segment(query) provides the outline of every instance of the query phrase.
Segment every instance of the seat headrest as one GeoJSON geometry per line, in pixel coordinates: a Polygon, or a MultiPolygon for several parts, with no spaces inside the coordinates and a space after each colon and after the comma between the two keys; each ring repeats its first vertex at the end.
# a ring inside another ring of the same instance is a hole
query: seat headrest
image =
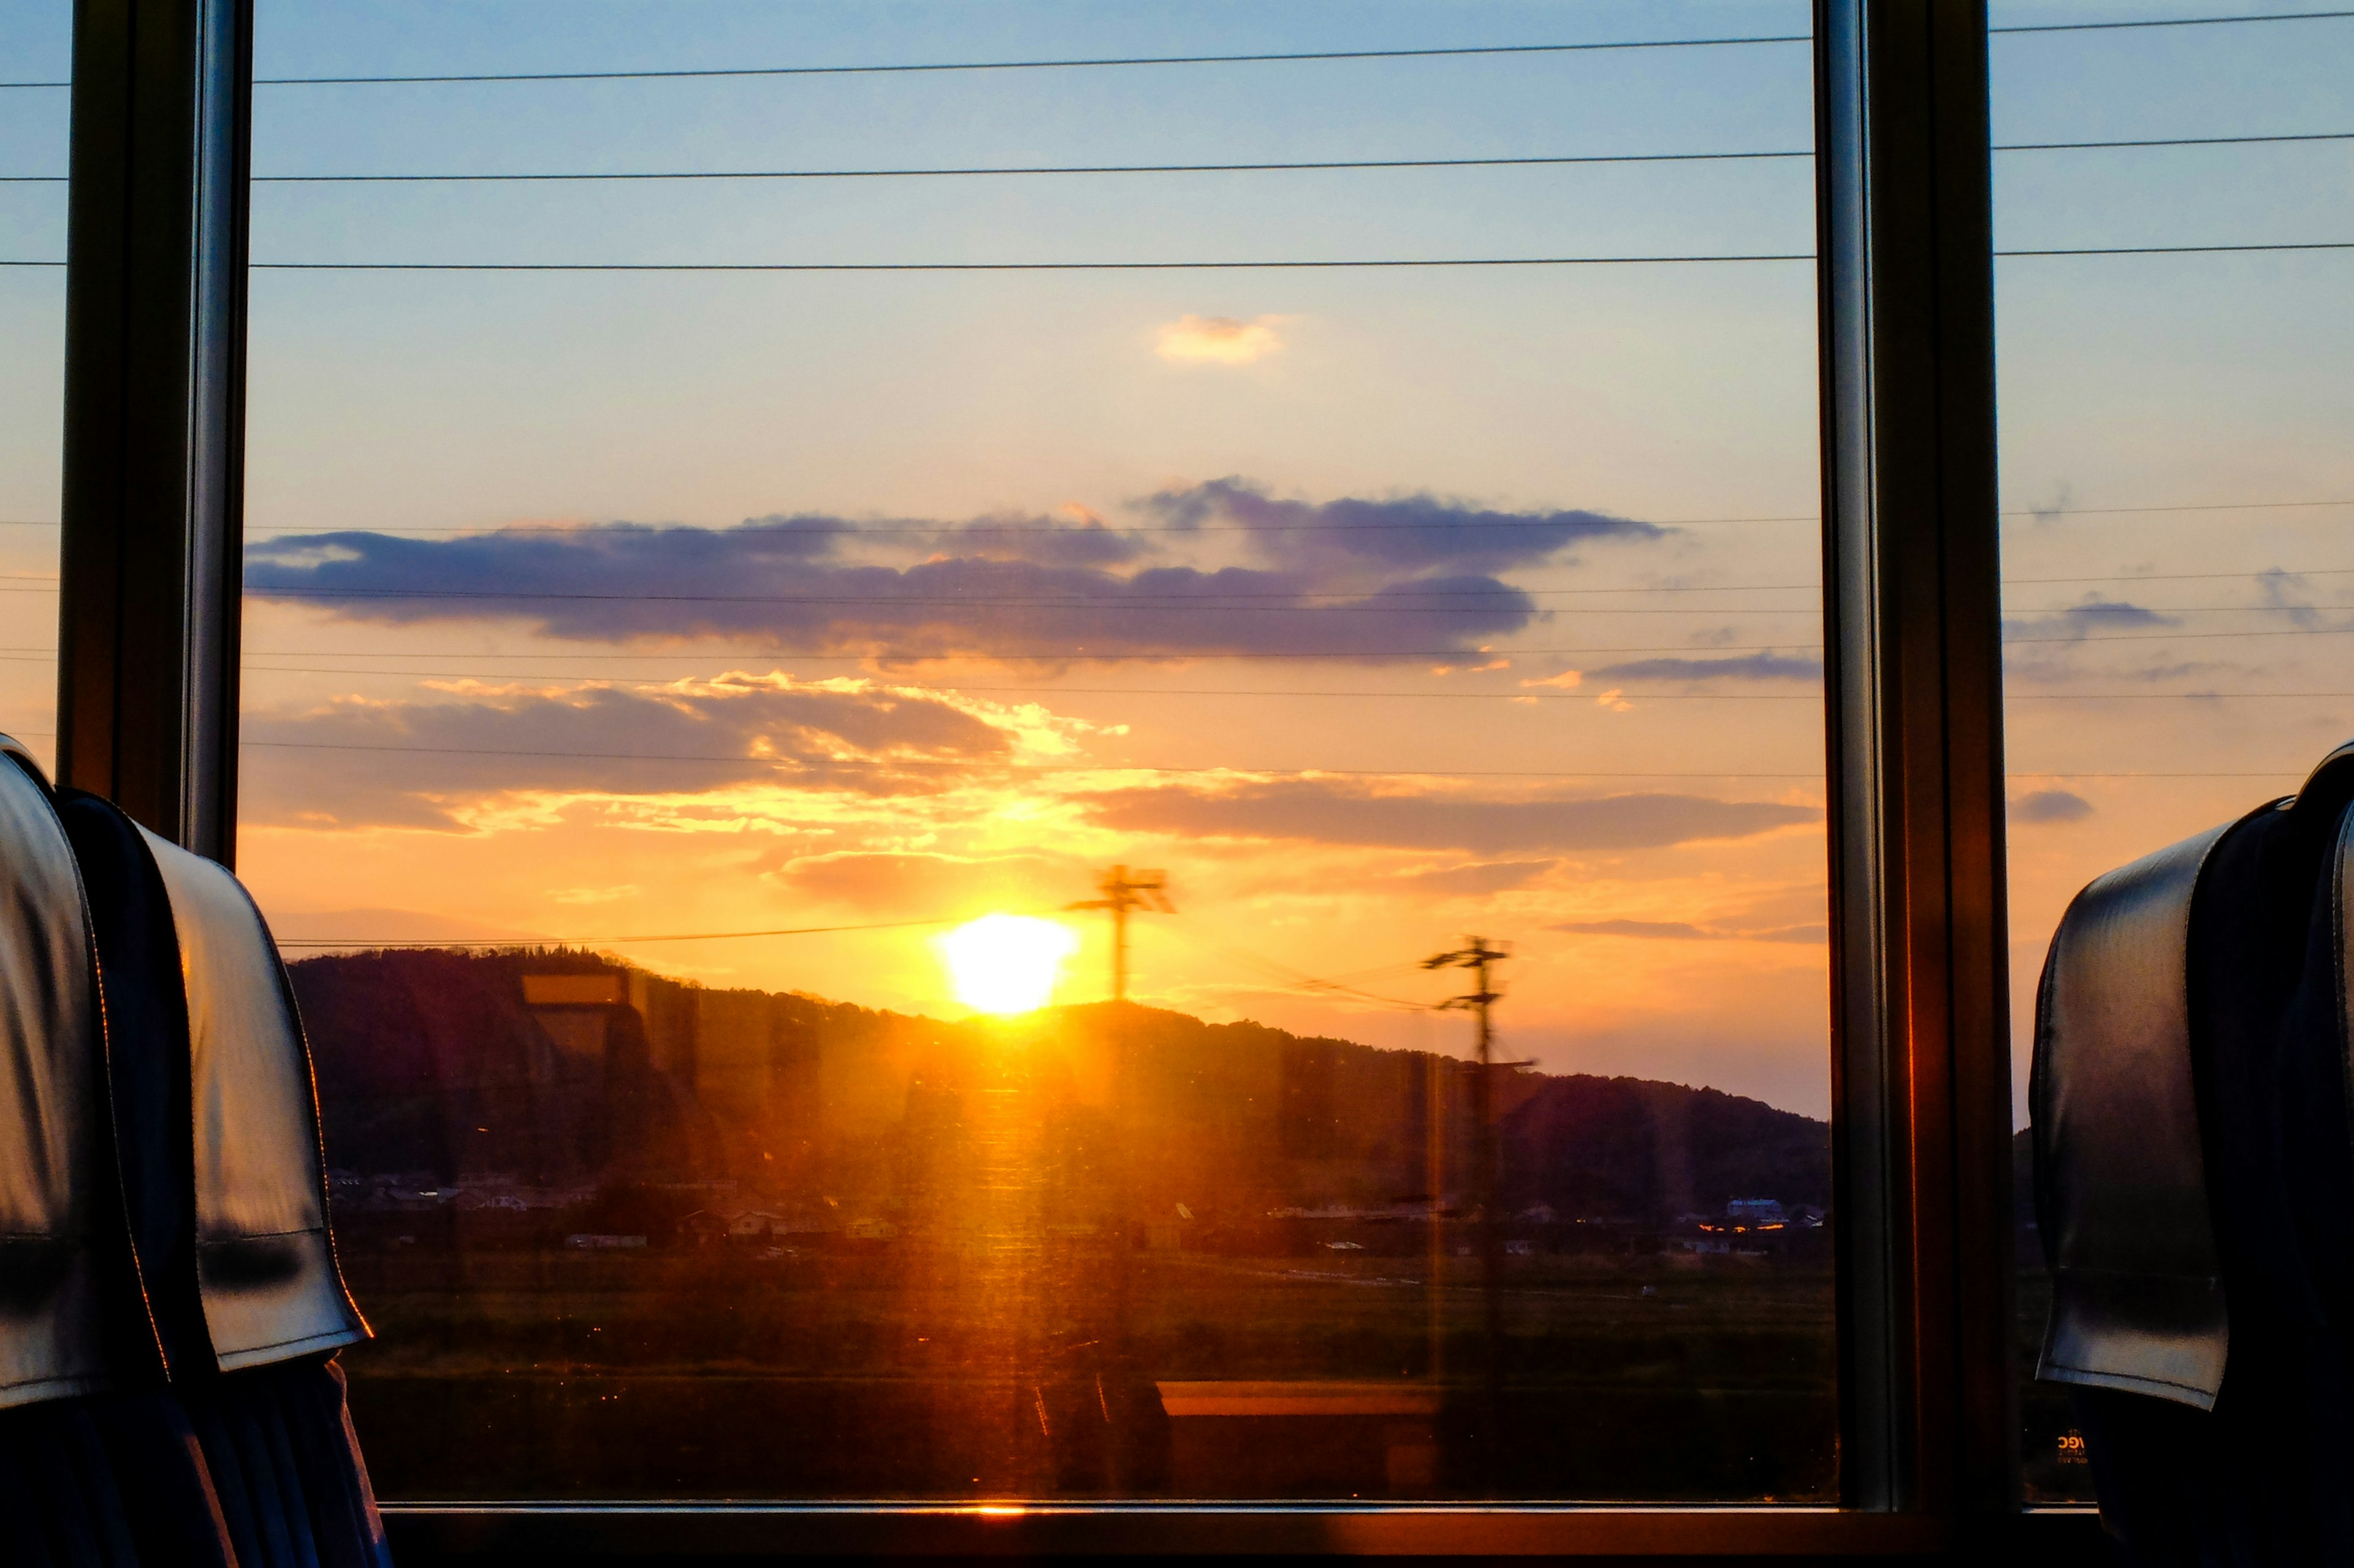
{"type": "Polygon", "coordinates": [[[2228,1319],[2209,1203],[2192,1058],[2188,944],[2198,875],[2228,824],[2173,845],[2094,880],[2072,903],[2054,936],[2039,990],[2031,1098],[2040,1227],[2052,1274],[2052,1300],[2037,1376],[2048,1381],[2123,1389],[2211,1409],[2221,1383],[2228,1346],[2228,1319]]]}
{"type": "Polygon", "coordinates": [[[95,1391],[111,1383],[108,1315],[122,1308],[120,1203],[111,1181],[111,1155],[104,1094],[102,1021],[90,923],[75,862],[47,786],[31,757],[12,740],[0,736],[0,1408],[95,1391]]]}
{"type": "Polygon", "coordinates": [[[312,1065],[288,978],[262,916],[241,885],[223,868],[140,827],[137,832],[167,895],[185,994],[193,1118],[195,1260],[205,1322],[221,1371],[233,1371],[324,1351],[367,1338],[367,1331],[343,1283],[328,1228],[327,1194],[312,1065]]]}
{"type": "MultiPolygon", "coordinates": [[[[2284,1093],[2275,1071],[2221,1043],[2294,1001],[2288,984],[2322,1004],[2325,1038],[2306,1031],[2289,1050],[2327,1052],[2324,1074],[2354,1091],[2354,744],[2328,755],[2296,793],[2096,879],[2072,904],[2054,936],[2039,992],[2031,1099],[2038,1221],[2052,1277],[2052,1300],[2038,1375],[2047,1380],[2121,1389],[2211,1409],[2225,1374],[2231,1328],[2214,1194],[2245,1204],[2248,1169],[2274,1170],[2296,1150],[2293,1127],[2276,1124],[2263,1149],[2245,1148],[2244,1118],[2218,1111],[2219,1096],[2239,1104],[2284,1093]],[[2310,916],[2331,920],[2327,970],[2308,972],[2303,961],[2266,979],[2229,940],[2294,940],[2304,952],[2310,916]],[[2306,889],[2322,880],[2323,901],[2308,912],[2306,889]],[[2217,1149],[2201,1147],[2207,1132],[2225,1139],[2217,1149]]],[[[2305,1150],[2333,1168],[2337,1156],[2305,1150]]]]}

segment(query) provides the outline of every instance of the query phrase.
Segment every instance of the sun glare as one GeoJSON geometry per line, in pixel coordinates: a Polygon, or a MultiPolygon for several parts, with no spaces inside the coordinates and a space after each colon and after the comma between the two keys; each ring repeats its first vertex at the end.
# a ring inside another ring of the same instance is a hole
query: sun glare
{"type": "Polygon", "coordinates": [[[1078,946],[1078,938],[1066,927],[1045,919],[993,913],[969,922],[940,938],[938,944],[947,963],[958,1000],[976,1011],[999,1014],[1023,1013],[1043,1006],[1051,999],[1062,963],[1078,946]]]}

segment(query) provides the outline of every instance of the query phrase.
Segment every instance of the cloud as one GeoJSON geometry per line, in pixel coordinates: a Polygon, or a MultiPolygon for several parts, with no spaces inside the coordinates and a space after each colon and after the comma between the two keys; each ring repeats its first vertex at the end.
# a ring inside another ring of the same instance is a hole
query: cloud
{"type": "Polygon", "coordinates": [[[1087,866],[1070,858],[1032,853],[972,858],[935,853],[844,852],[804,856],[790,861],[770,874],[800,894],[866,912],[891,913],[991,906],[1010,910],[1052,907],[1089,885],[1087,866]]]}
{"type": "Polygon", "coordinates": [[[2064,638],[2071,640],[2089,639],[2101,632],[2179,625],[2180,621],[2158,610],[2120,600],[2090,599],[2036,618],[2007,621],[2003,627],[2006,640],[2064,638]]]}
{"type": "Polygon", "coordinates": [[[1283,318],[1266,315],[1248,322],[1224,316],[1205,317],[1189,314],[1159,329],[1157,353],[1165,360],[1245,366],[1280,350],[1284,345],[1276,329],[1283,318]]]}
{"type": "Polygon", "coordinates": [[[2041,504],[2031,503],[2028,510],[2039,524],[2048,526],[2066,517],[2074,504],[2074,492],[2072,484],[2062,481],[2057,488],[2051,502],[2041,504]]]}
{"type": "MultiPolygon", "coordinates": [[[[2308,602],[2314,586],[2307,575],[2274,567],[2257,574],[2257,584],[2264,601],[2263,610],[2284,617],[2293,625],[2306,630],[2318,629],[2325,624],[2319,611],[2327,607],[2344,610],[2347,606],[2321,607],[2308,602]]],[[[2335,627],[2344,622],[2328,622],[2335,627]]]]}
{"type": "Polygon", "coordinates": [[[1568,933],[1651,939],[1710,941],[1760,941],[1778,943],[1819,944],[1828,942],[1828,927],[1820,923],[1755,928],[1704,927],[1684,922],[1609,919],[1606,920],[1555,923],[1546,928],[1568,933]]]}
{"type": "Polygon", "coordinates": [[[1585,510],[1499,511],[1421,492],[1380,499],[1343,498],[1320,503],[1277,498],[1251,481],[1233,476],[1193,485],[1166,489],[1139,502],[1140,511],[1181,530],[1222,524],[1242,529],[1270,559],[1334,571],[1346,567],[1379,566],[1394,569],[1493,572],[1549,559],[1574,545],[1594,542],[1641,542],[1666,538],[1672,531],[1660,525],[1585,510]]]}
{"type": "Polygon", "coordinates": [[[2044,824],[2079,821],[2093,814],[2095,807],[2080,796],[2065,789],[2052,789],[2033,791],[2013,799],[2009,804],[2009,820],[2022,824],[2044,824]]]}
{"type": "Polygon", "coordinates": [[[579,906],[608,903],[638,896],[643,891],[637,885],[619,885],[606,887],[585,887],[559,890],[550,894],[551,900],[557,904],[579,906]]]}
{"type": "Polygon", "coordinates": [[[780,514],[723,529],[622,523],[560,528],[512,528],[438,540],[350,531],[267,538],[248,548],[245,583],[255,599],[284,599],[350,621],[396,625],[504,622],[564,639],[621,643],[761,637],[811,653],[859,653],[891,662],[966,656],[1060,661],[1143,652],[1320,653],[1349,660],[1466,652],[1526,627],[1541,614],[1532,596],[1494,574],[1589,539],[1650,540],[1666,533],[1656,525],[1583,512],[1500,513],[1417,495],[1383,501],[1278,502],[1239,479],[1166,491],[1136,504],[1163,524],[1161,545],[1182,549],[1222,518],[1261,565],[1136,564],[1146,545],[1078,507],[1044,517],[997,514],[954,523],[858,522],[814,514],[780,514]]]}
{"type": "Polygon", "coordinates": [[[1453,848],[1488,855],[1531,851],[1602,851],[1654,848],[1701,841],[1745,838],[1819,818],[1814,808],[1771,802],[1734,802],[1684,795],[1638,794],[1578,799],[1490,799],[1438,794],[1381,794],[1352,786],[1305,779],[1252,785],[1220,792],[1178,788],[1111,790],[1084,800],[1099,821],[1116,829],[1203,837],[1298,840],[1426,849],[1453,848]]]}
{"type": "Polygon", "coordinates": [[[1732,679],[1753,681],[1820,682],[1824,671],[1819,658],[1789,656],[1767,652],[1743,656],[1700,659],[1675,657],[1651,658],[1617,663],[1585,672],[1597,679],[1619,681],[1732,679]]]}
{"type": "Polygon", "coordinates": [[[1543,875],[1560,863],[1553,859],[1479,863],[1409,874],[1399,879],[1416,888],[1442,895],[1458,896],[1488,895],[1523,886],[1543,875]]]}
{"type": "Polygon", "coordinates": [[[1146,540],[1111,528],[1099,514],[1074,503],[1049,518],[1027,517],[1015,514],[993,514],[961,524],[928,529],[920,524],[895,524],[923,540],[929,552],[991,559],[1025,561],[1047,567],[1105,567],[1129,563],[1150,552],[1146,540]]]}
{"type": "Polygon", "coordinates": [[[1708,939],[1711,934],[1698,926],[1683,922],[1669,922],[1626,919],[1603,920],[1558,923],[1549,926],[1548,929],[1577,934],[1638,938],[1654,939],[1695,940],[1708,939]]]}
{"type": "Polygon", "coordinates": [[[652,794],[696,793],[766,779],[871,793],[934,789],[953,782],[964,770],[1010,759],[1022,733],[1011,717],[993,723],[950,697],[856,682],[796,683],[787,676],[742,677],[637,689],[593,684],[559,691],[468,687],[440,700],[383,702],[345,699],[308,712],[249,715],[242,731],[248,747],[241,805],[257,821],[325,827],[366,823],[451,828],[475,801],[516,792],[652,794]]]}

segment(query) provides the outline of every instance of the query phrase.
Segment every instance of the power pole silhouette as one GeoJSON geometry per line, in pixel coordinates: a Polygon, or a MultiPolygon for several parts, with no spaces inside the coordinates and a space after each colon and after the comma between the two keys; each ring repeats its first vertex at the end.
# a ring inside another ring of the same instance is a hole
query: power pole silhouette
{"type": "Polygon", "coordinates": [[[1493,1111],[1492,1073],[1500,1065],[1493,1059],[1492,1005],[1501,998],[1490,973],[1493,966],[1509,956],[1509,946],[1490,946],[1482,937],[1469,936],[1461,948],[1437,954],[1423,961],[1424,969],[1463,969],[1473,972],[1476,990],[1437,1003],[1438,1010],[1472,1012],[1477,1022],[1477,1060],[1472,1082],[1475,1129],[1474,1187],[1479,1213],[1479,1230],[1486,1345],[1484,1447],[1492,1462],[1485,1467],[1492,1477],[1494,1462],[1503,1452],[1500,1428],[1502,1383],[1501,1240],[1499,1223],[1500,1157],[1493,1111]]]}
{"type": "MultiPolygon", "coordinates": [[[[1137,1375],[1130,1331],[1133,1251],[1140,1235],[1136,1222],[1134,1181],[1128,1157],[1136,1135],[1127,1015],[1117,1009],[1108,1021],[1107,1042],[1110,1048],[1110,1096],[1114,1140],[1107,1158],[1115,1218],[1109,1286],[1112,1341],[1117,1375],[1132,1384],[1137,1375]]],[[[1167,878],[1164,871],[1115,865],[1097,878],[1098,898],[1066,905],[1068,911],[1107,910],[1112,922],[1112,992],[1115,1002],[1126,1001],[1128,984],[1128,916],[1132,910],[1176,912],[1166,894],[1167,878]]],[[[1123,1426],[1107,1433],[1105,1487],[1111,1497],[1127,1496],[1140,1472],[1135,1432],[1123,1426]]]]}
{"type": "Polygon", "coordinates": [[[1112,1000],[1124,1002],[1128,987],[1128,916],[1131,909],[1176,913],[1165,892],[1167,881],[1164,871],[1140,869],[1131,874],[1126,865],[1116,865],[1098,878],[1097,886],[1101,898],[1073,903],[1065,907],[1073,911],[1105,909],[1112,917],[1112,1000]]]}

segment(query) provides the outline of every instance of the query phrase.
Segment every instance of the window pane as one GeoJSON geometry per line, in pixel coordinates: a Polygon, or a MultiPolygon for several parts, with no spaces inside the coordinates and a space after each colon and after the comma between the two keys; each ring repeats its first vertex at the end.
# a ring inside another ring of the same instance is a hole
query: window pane
{"type": "Polygon", "coordinates": [[[386,1497],[1834,1498],[1835,1491],[1808,9],[1776,5],[734,6],[496,10],[267,6],[261,77],[448,76],[1349,52],[1352,58],[1046,69],[263,86],[258,90],[241,863],[288,946],[317,1058],[342,1255],[378,1339],[350,1356],[355,1413],[386,1497]],[[284,269],[493,261],[522,265],[1111,263],[1050,270],[631,271],[284,269]],[[762,177],[289,183],[285,176],[529,173],[762,177]],[[1730,36],[1764,41],[1602,51],[1406,52],[1730,36]],[[1480,992],[1495,992],[1490,1065],[1478,1065],[1480,992]]]}
{"type": "MultiPolygon", "coordinates": [[[[2014,1067],[2019,1124],[2024,1128],[2035,987],[2045,948],[2069,897],[2092,877],[2285,793],[2354,726],[2345,637],[2354,627],[2354,456],[2346,252],[2303,247],[2354,238],[2354,142],[2327,139],[2354,130],[2354,23],[2341,18],[2000,36],[1991,43],[1995,143],[2012,143],[2255,139],[2221,143],[1996,152],[1998,249],[2252,246],[2232,253],[2008,257],[1998,261],[2006,592],[2014,1067]]],[[[2027,1495],[2038,1502],[2089,1498],[2091,1486],[2061,1388],[2031,1381],[2050,1292],[2031,1212],[2023,1131],[2019,1162],[2020,1301],[2027,1495]]],[[[1999,4],[1995,26],[2117,19],[2111,6],[1999,4]]],[[[2213,7],[2158,3],[2137,16],[2206,16],[2213,7]]]]}
{"type": "Polygon", "coordinates": [[[17,738],[48,768],[54,762],[57,608],[64,356],[66,193],[72,7],[61,0],[0,0],[0,36],[10,40],[0,98],[0,731],[17,738]]]}

